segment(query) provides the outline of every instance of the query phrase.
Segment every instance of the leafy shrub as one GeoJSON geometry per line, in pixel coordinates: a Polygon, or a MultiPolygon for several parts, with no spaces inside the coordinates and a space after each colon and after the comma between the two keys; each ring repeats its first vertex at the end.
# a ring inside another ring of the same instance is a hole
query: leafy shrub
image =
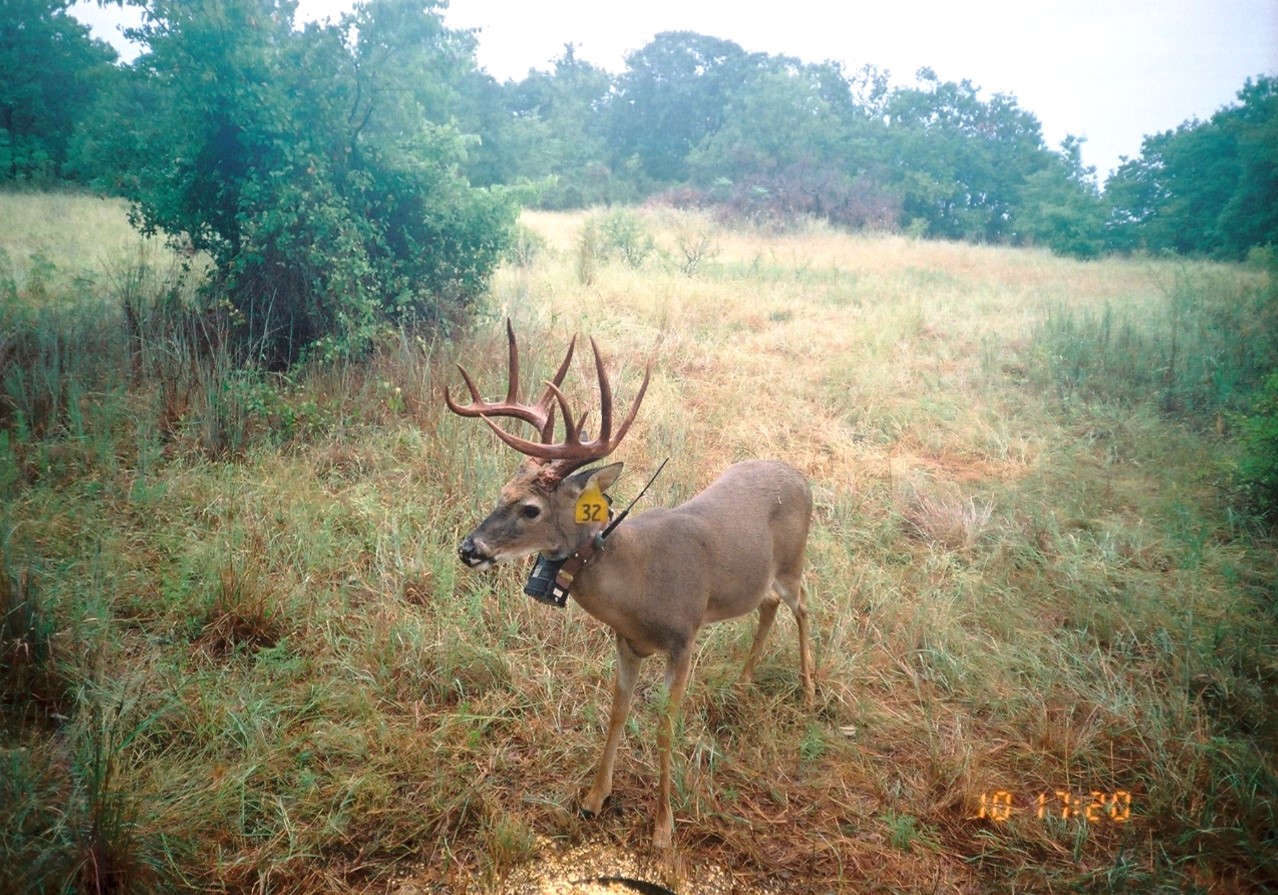
{"type": "Polygon", "coordinates": [[[1046,168],[1026,176],[1019,208],[1015,215],[1016,235],[1019,239],[1048,247],[1053,253],[1084,259],[1098,257],[1104,249],[1102,235],[1105,211],[1100,195],[1094,186],[1078,173],[1082,167],[1077,155],[1079,143],[1067,141],[1067,147],[1075,154],[1072,166],[1064,159],[1052,159],[1046,168]]]}
{"type": "Polygon", "coordinates": [[[1238,418],[1238,432],[1243,451],[1237,470],[1238,481],[1252,510],[1271,521],[1278,521],[1278,372],[1268,378],[1262,388],[1255,394],[1251,412],[1238,418]]]}
{"type": "Polygon", "coordinates": [[[135,160],[127,170],[119,170],[109,185],[133,202],[133,221],[146,233],[162,232],[213,259],[210,294],[230,301],[237,359],[277,369],[292,363],[308,348],[338,355],[365,351],[384,320],[446,325],[467,310],[502,257],[514,222],[515,201],[509,192],[471,188],[459,172],[468,145],[453,126],[427,122],[423,112],[435,67],[454,61],[456,37],[426,5],[370,4],[340,24],[293,29],[291,4],[237,0],[213,7],[177,2],[152,3],[155,19],[139,32],[150,48],[134,66],[130,111],[132,125],[99,137],[100,151],[135,160]]]}
{"type": "Polygon", "coordinates": [[[534,263],[547,249],[547,242],[539,233],[522,224],[517,224],[513,236],[504,259],[519,269],[527,269],[532,267],[534,263]]]}
{"type": "Polygon", "coordinates": [[[632,212],[625,210],[617,210],[602,218],[597,225],[607,250],[616,251],[628,266],[637,270],[655,249],[655,239],[639,218],[632,212]]]}

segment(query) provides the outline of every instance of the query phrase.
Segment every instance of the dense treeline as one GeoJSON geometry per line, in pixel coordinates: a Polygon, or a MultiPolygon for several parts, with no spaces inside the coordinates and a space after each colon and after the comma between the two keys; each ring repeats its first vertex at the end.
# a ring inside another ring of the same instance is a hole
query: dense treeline
{"type": "MultiPolygon", "coordinates": [[[[734,42],[689,32],[665,32],[627,58],[624,72],[613,75],[578,58],[570,44],[548,70],[531,70],[522,81],[497,82],[476,65],[473,35],[444,27],[435,1],[371,0],[339,24],[293,29],[294,0],[205,0],[197,5],[138,0],[148,23],[135,36],[147,50],[128,66],[69,15],[66,0],[8,0],[3,6],[0,111],[0,174],[7,183],[81,182],[137,201],[143,225],[185,235],[199,247],[243,254],[246,247],[214,221],[188,218],[211,196],[222,219],[244,214],[242,187],[249,168],[266,179],[289,178],[296,193],[307,194],[315,156],[341,162],[318,173],[336,175],[340,204],[360,206],[358,179],[380,164],[449,172],[449,202],[461,202],[470,189],[535,185],[520,198],[552,209],[651,199],[715,207],[729,215],[774,222],[811,215],[848,228],[899,228],[927,237],[1041,245],[1079,257],[1136,249],[1235,258],[1278,239],[1278,81],[1268,73],[1245,83],[1234,106],[1146,139],[1139,158],[1124,161],[1102,189],[1072,136],[1057,148],[1048,147],[1038,120],[1008,95],[985,96],[970,81],[945,82],[924,68],[911,86],[892,86],[883,72],[746,51],[734,42]]],[[[462,264],[480,278],[487,267],[462,264]]]]}
{"type": "MultiPolygon", "coordinates": [[[[316,106],[340,106],[357,150],[374,138],[373,129],[349,125],[392,94],[386,76],[393,69],[401,95],[392,114],[377,110],[388,128],[433,134],[410,152],[425,163],[453,166],[474,186],[537,184],[534,202],[553,209],[640,200],[659,195],[673,202],[712,205],[737,215],[774,220],[809,214],[846,227],[899,227],[924,236],[1042,246],[1081,257],[1134,248],[1235,258],[1278,239],[1278,80],[1266,74],[1244,84],[1235,105],[1145,140],[1140,157],[1126,160],[1101,189],[1072,137],[1057,149],[1046,146],[1039,121],[1009,95],[984,96],[970,81],[945,82],[925,68],[911,86],[890,86],[884,73],[868,67],[851,74],[835,63],[748,52],[733,42],[690,32],[665,32],[628,57],[626,69],[615,76],[578,58],[569,44],[550,69],[500,84],[476,66],[472,34],[446,30],[431,3],[378,0],[364,4],[346,25],[289,32],[295,5],[287,0],[225,0],[195,4],[141,2],[149,17],[141,37],[150,51],[127,67],[68,14],[65,0],[20,0],[4,4],[3,70],[28,76],[4,78],[0,103],[0,171],[9,182],[81,181],[147,203],[138,188],[158,166],[196,162],[175,139],[158,141],[154,104],[173,91],[184,94],[186,104],[225,105],[259,89],[302,92],[306,103],[279,104],[278,136],[304,143],[316,106]],[[212,72],[163,50],[185,20],[215,25],[236,48],[212,72]],[[363,35],[356,57],[336,61],[317,51],[277,55],[279,81],[262,81],[261,51],[320,36],[363,35]],[[388,60],[407,54],[417,60],[404,68],[388,60]],[[121,152],[130,141],[147,148],[121,152]]],[[[184,222],[151,216],[147,222],[171,230],[184,222]]]]}

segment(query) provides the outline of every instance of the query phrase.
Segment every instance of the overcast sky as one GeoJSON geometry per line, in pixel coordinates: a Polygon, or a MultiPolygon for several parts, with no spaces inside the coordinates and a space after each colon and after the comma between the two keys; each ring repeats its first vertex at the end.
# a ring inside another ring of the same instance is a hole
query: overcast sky
{"type": "MultiPolygon", "coordinates": [[[[839,60],[852,72],[867,63],[890,72],[895,84],[913,84],[915,70],[928,65],[944,80],[969,79],[986,94],[1010,93],[1042,123],[1047,142],[1054,147],[1068,134],[1084,137],[1084,163],[1095,165],[1102,180],[1123,156],[1139,155],[1141,139],[1195,117],[1204,119],[1231,102],[1248,77],[1278,73],[1278,0],[932,0],[785,0],[765,3],[748,0],[648,0],[616,5],[594,0],[453,0],[444,18],[452,28],[478,28],[478,63],[498,80],[522,78],[530,68],[545,69],[570,41],[580,57],[615,73],[623,71],[625,54],[646,45],[659,31],[687,30],[731,40],[748,50],[795,56],[807,62],[839,60]]],[[[96,35],[118,44],[119,8],[81,3],[74,12],[94,26],[96,35]]],[[[335,18],[353,4],[348,0],[299,0],[299,18],[335,18]]]]}

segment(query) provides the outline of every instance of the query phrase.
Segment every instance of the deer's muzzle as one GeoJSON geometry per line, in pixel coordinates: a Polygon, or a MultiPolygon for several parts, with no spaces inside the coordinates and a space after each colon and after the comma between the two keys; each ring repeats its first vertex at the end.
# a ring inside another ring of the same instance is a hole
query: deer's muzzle
{"type": "Polygon", "coordinates": [[[491,567],[496,560],[478,545],[472,536],[468,536],[459,544],[458,555],[462,562],[469,567],[482,570],[491,567]]]}

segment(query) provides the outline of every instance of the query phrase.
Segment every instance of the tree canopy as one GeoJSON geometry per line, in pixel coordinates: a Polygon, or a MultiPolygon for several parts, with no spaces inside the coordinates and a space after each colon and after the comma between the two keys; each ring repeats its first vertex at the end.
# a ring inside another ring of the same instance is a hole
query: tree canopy
{"type": "Polygon", "coordinates": [[[138,0],[145,21],[135,35],[147,49],[128,69],[128,89],[108,98],[84,140],[101,183],[133,202],[133,219],[143,231],[163,233],[211,256],[215,270],[211,292],[230,302],[238,348],[249,359],[272,367],[288,364],[304,349],[359,350],[382,319],[445,322],[481,293],[505,246],[516,208],[509,190],[472,188],[463,173],[475,143],[455,126],[453,112],[464,107],[467,86],[477,80],[471,35],[445,29],[434,4],[381,0],[365,3],[337,24],[295,28],[293,0],[138,0]]]}
{"type": "Polygon", "coordinates": [[[1278,244],[1278,77],[1263,76],[1248,80],[1237,95],[1238,104],[1221,109],[1205,122],[1189,121],[1170,131],[1145,137],[1139,158],[1125,160],[1108,182],[1106,191],[1112,203],[1111,242],[1117,247],[1209,255],[1222,258],[1241,258],[1254,246],[1278,244]]]}
{"type": "Polygon", "coordinates": [[[692,32],[664,32],[628,57],[616,76],[581,60],[570,43],[548,69],[500,84],[477,66],[474,34],[445,28],[435,2],[368,0],[337,25],[295,27],[292,0],[129,0],[146,11],[145,54],[129,66],[112,65],[112,53],[66,15],[66,2],[13,0],[2,7],[4,66],[34,71],[31,82],[6,77],[0,93],[0,176],[13,183],[55,177],[85,180],[134,200],[143,226],[177,234],[215,255],[228,282],[244,276],[243,265],[285,249],[311,257],[290,273],[308,294],[380,291],[379,312],[424,311],[423,290],[465,302],[487,275],[513,207],[504,188],[531,184],[533,200],[550,209],[640,201],[656,196],[775,223],[812,215],[845,227],[897,227],[928,237],[1043,246],[1085,258],[1107,251],[1170,251],[1235,259],[1278,239],[1278,89],[1273,75],[1259,75],[1240,90],[1237,104],[1147,139],[1102,186],[1082,162],[1078,137],[1049,148],[1037,118],[1008,94],[987,95],[969,80],[946,81],[924,68],[912,84],[892,86],[885,72],[747,51],[729,40],[692,32]],[[445,243],[462,254],[421,250],[445,243]]]}
{"type": "Polygon", "coordinates": [[[71,177],[75,173],[69,164],[74,131],[86,118],[98,92],[110,88],[117,54],[107,44],[91,39],[88,28],[68,14],[70,0],[3,0],[0,4],[0,120],[0,182],[39,183],[71,177]]]}

